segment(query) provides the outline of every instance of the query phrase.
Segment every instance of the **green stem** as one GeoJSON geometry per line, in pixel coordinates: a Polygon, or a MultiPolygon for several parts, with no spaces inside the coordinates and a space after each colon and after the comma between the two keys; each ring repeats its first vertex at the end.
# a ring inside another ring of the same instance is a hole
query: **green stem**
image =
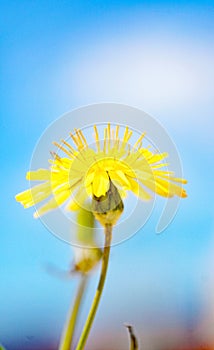
{"type": "Polygon", "coordinates": [[[77,350],[83,350],[89,334],[94,319],[98,308],[99,303],[102,293],[106,277],[106,276],[108,265],[110,250],[111,241],[112,235],[112,225],[106,225],[105,228],[105,245],[103,253],[101,272],[100,277],[95,295],[84,327],[78,343],[76,349],[77,350]]]}
{"type": "Polygon", "coordinates": [[[68,321],[66,322],[62,335],[59,347],[59,350],[70,350],[76,325],[80,307],[82,299],[86,286],[87,279],[86,275],[82,275],[81,278],[76,296],[75,300],[74,305],[72,305],[69,315],[68,321]]]}

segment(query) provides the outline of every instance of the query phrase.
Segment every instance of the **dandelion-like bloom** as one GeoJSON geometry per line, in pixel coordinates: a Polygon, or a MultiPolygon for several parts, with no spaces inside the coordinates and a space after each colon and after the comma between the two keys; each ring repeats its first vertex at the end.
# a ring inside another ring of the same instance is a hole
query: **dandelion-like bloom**
{"type": "Polygon", "coordinates": [[[174,177],[174,173],[167,170],[165,160],[167,153],[162,153],[152,152],[149,147],[146,148],[142,146],[144,135],[143,133],[132,147],[129,143],[132,136],[132,131],[126,126],[123,136],[120,138],[120,128],[118,125],[113,128],[109,123],[104,130],[104,136],[102,141],[100,137],[97,129],[94,125],[95,148],[89,145],[82,131],[76,129],[74,134],[70,134],[74,146],[62,139],[61,144],[54,142],[55,146],[65,153],[66,157],[60,157],[57,153],[52,153],[53,158],[49,169],[39,169],[35,171],[29,171],[26,176],[27,180],[40,181],[41,183],[17,195],[16,200],[22,203],[25,208],[30,207],[44,201],[46,202],[38,209],[34,215],[36,217],[40,216],[66,203],[66,210],[74,210],[84,205],[88,198],[99,200],[105,197],[107,193],[111,195],[115,191],[123,198],[127,191],[131,191],[142,200],[150,200],[154,193],[164,197],[171,197],[175,196],[183,197],[187,196],[186,192],[182,187],[187,181],[183,179],[174,177]]]}

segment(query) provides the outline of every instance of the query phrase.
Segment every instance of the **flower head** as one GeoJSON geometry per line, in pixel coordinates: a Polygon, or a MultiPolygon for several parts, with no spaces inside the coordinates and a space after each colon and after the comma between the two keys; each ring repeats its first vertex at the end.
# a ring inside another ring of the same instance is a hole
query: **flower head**
{"type": "Polygon", "coordinates": [[[40,216],[66,203],[66,210],[74,210],[83,206],[87,199],[94,199],[99,201],[107,195],[111,195],[111,189],[118,191],[119,198],[125,196],[127,191],[131,191],[142,200],[150,200],[154,193],[164,197],[171,197],[175,196],[186,197],[187,195],[185,191],[182,187],[187,181],[183,179],[174,177],[174,173],[167,170],[165,160],[167,153],[162,153],[152,152],[149,147],[146,148],[141,145],[145,134],[142,134],[132,147],[129,142],[132,136],[132,132],[127,126],[122,137],[119,136],[120,132],[120,126],[112,127],[109,123],[104,130],[104,136],[102,141],[100,137],[96,125],[94,129],[95,147],[89,145],[82,131],[76,129],[74,134],[70,134],[73,144],[64,140],[60,144],[53,142],[67,156],[61,157],[57,153],[52,153],[53,157],[50,161],[50,165],[49,169],[39,169],[35,171],[29,171],[26,176],[27,180],[38,181],[39,184],[17,195],[16,200],[22,203],[25,208],[30,207],[44,201],[45,203],[38,209],[34,215],[36,217],[40,216]]]}

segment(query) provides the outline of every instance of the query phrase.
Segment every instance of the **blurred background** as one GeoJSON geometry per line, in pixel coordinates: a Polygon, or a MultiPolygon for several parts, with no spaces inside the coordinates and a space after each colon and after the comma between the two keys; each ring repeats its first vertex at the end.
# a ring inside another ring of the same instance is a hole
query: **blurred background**
{"type": "MultiPolygon", "coordinates": [[[[51,263],[64,270],[68,269],[72,260],[71,246],[55,238],[40,222],[32,219],[33,208],[26,211],[14,199],[15,194],[27,188],[25,176],[35,144],[47,126],[65,112],[83,105],[100,102],[116,102],[138,107],[154,117],[164,126],[177,146],[183,163],[184,175],[189,181],[187,188],[189,197],[181,202],[180,208],[173,222],[161,235],[155,235],[155,229],[160,213],[157,205],[148,223],[131,239],[113,248],[107,281],[99,310],[86,349],[103,350],[117,350],[128,349],[128,339],[124,322],[133,324],[141,344],[141,350],[214,349],[214,284],[213,267],[214,263],[213,210],[213,167],[214,31],[214,6],[213,1],[110,1],[65,1],[11,1],[2,0],[0,4],[0,25],[1,49],[0,62],[1,78],[0,82],[1,96],[0,112],[1,118],[1,156],[2,162],[0,270],[1,275],[0,296],[0,342],[9,350],[57,349],[64,321],[78,282],[76,278],[63,280],[46,272],[45,265],[51,263]]],[[[97,271],[92,278],[80,321],[84,321],[97,281],[97,271]]]]}

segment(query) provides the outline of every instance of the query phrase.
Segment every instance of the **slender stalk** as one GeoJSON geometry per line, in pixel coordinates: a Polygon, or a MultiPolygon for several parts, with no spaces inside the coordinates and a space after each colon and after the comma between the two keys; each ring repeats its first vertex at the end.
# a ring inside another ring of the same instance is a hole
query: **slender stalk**
{"type": "Polygon", "coordinates": [[[138,350],[138,342],[133,330],[133,327],[129,325],[125,325],[128,330],[130,338],[130,350],[138,350]]]}
{"type": "Polygon", "coordinates": [[[87,279],[86,275],[82,275],[80,281],[74,303],[71,308],[68,319],[65,325],[62,335],[59,347],[59,350],[70,350],[76,325],[82,299],[86,286],[87,279]]]}
{"type": "Polygon", "coordinates": [[[103,253],[101,272],[100,277],[96,291],[87,319],[78,343],[76,349],[77,350],[83,350],[89,334],[94,319],[98,308],[99,303],[102,293],[106,277],[106,276],[108,265],[110,250],[111,241],[112,235],[112,225],[106,225],[105,228],[105,245],[103,253]]]}

